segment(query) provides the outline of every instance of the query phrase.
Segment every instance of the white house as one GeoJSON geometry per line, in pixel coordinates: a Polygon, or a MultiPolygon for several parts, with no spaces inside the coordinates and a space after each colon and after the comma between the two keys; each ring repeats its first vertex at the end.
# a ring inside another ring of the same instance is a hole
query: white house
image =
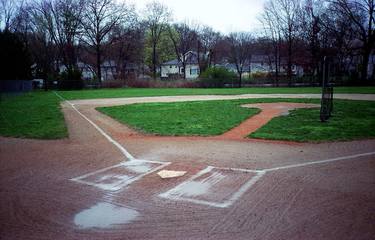
{"type": "MultiPolygon", "coordinates": [[[[182,77],[184,73],[183,63],[176,59],[173,60],[169,61],[162,64],[160,68],[161,76],[162,79],[175,79],[182,78],[182,77]]],[[[185,63],[186,71],[185,69],[186,78],[191,80],[196,79],[199,77],[200,73],[198,61],[197,57],[197,53],[190,51],[185,54],[185,59],[186,59],[185,63]]]]}
{"type": "MultiPolygon", "coordinates": [[[[243,66],[243,77],[248,77],[252,74],[264,74],[275,73],[275,64],[272,60],[272,56],[264,55],[252,55],[250,62],[246,61],[243,66]]],[[[218,64],[214,66],[226,68],[227,70],[237,74],[237,70],[236,65],[227,61],[222,62],[224,63],[218,64]]],[[[295,65],[292,65],[292,74],[299,76],[303,76],[303,70],[302,66],[297,65],[293,64],[295,65]]],[[[281,75],[282,74],[286,74],[287,70],[286,63],[286,59],[284,58],[280,60],[282,61],[282,63],[279,70],[281,75]]]]}
{"type": "MultiPolygon", "coordinates": [[[[95,72],[93,67],[91,65],[78,61],[77,64],[78,69],[80,70],[82,75],[82,79],[87,80],[87,79],[91,79],[95,76],[95,72]]],[[[59,72],[60,74],[65,71],[67,70],[66,66],[61,64],[59,67],[59,72]]]]}
{"type": "Polygon", "coordinates": [[[117,76],[117,66],[115,62],[116,61],[110,60],[108,61],[104,61],[101,65],[101,69],[102,79],[100,80],[104,81],[108,81],[115,80],[117,76]]]}
{"type": "Polygon", "coordinates": [[[77,62],[78,69],[80,70],[82,75],[82,79],[86,80],[89,79],[93,79],[95,75],[95,72],[92,66],[88,64],[81,62],[77,62]]]}

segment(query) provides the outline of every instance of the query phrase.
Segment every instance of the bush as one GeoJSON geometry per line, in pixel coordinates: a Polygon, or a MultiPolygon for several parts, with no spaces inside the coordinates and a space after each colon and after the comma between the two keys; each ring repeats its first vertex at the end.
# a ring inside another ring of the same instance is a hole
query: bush
{"type": "Polygon", "coordinates": [[[189,80],[190,81],[182,80],[172,80],[168,81],[162,80],[147,80],[136,79],[132,80],[128,80],[126,83],[127,88],[128,87],[141,88],[195,88],[199,87],[199,83],[197,81],[193,81],[189,80]]]}
{"type": "Polygon", "coordinates": [[[120,80],[111,80],[103,81],[102,83],[102,87],[105,88],[122,88],[124,85],[124,81],[119,79],[120,80]]]}
{"type": "Polygon", "coordinates": [[[251,73],[251,77],[256,79],[260,78],[261,79],[265,79],[267,78],[269,74],[265,72],[261,72],[257,71],[258,72],[251,73]]]}
{"type": "Polygon", "coordinates": [[[80,71],[77,69],[68,69],[66,70],[60,74],[59,78],[59,82],[58,87],[60,90],[73,90],[82,89],[83,87],[83,83],[81,71],[80,71]]]}
{"type": "Polygon", "coordinates": [[[223,87],[227,83],[232,83],[236,76],[233,72],[231,72],[224,68],[220,67],[210,67],[212,68],[207,68],[201,75],[200,79],[200,83],[201,87],[212,87],[219,88],[223,87]]]}

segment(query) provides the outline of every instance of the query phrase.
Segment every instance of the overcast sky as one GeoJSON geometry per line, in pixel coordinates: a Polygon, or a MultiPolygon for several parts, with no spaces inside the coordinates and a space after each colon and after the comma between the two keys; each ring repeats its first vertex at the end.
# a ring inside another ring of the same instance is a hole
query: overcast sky
{"type": "MultiPolygon", "coordinates": [[[[169,7],[173,12],[174,19],[178,21],[183,21],[187,20],[191,22],[195,22],[211,26],[213,28],[224,33],[228,33],[234,31],[252,31],[261,28],[258,18],[263,9],[263,4],[266,0],[159,0],[169,7]]],[[[129,0],[126,2],[134,3],[139,11],[151,0],[129,0]]]]}

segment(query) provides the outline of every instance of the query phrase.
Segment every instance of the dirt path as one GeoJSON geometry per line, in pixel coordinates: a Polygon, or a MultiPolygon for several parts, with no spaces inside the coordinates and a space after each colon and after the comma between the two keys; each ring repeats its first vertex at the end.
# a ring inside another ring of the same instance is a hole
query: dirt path
{"type": "MultiPolygon", "coordinates": [[[[71,103],[79,105],[112,106],[130,104],[136,103],[159,102],[170,102],[193,101],[223,100],[247,99],[266,98],[283,98],[320,99],[322,94],[243,94],[241,95],[202,95],[180,96],[173,96],[151,97],[118,98],[93,99],[85,100],[72,100],[71,103]]],[[[334,99],[360,100],[375,101],[375,94],[334,94],[334,99]]]]}
{"type": "MultiPolygon", "coordinates": [[[[118,164],[128,160],[118,148],[110,142],[91,124],[65,103],[63,108],[70,135],[69,140],[45,141],[5,138],[0,138],[0,239],[7,239],[372,239],[375,234],[374,222],[375,202],[375,157],[372,153],[375,148],[375,140],[318,144],[296,144],[277,142],[204,138],[178,138],[147,136],[140,135],[111,119],[95,111],[93,106],[120,103],[116,98],[112,103],[108,100],[98,100],[92,105],[75,102],[75,107],[101,129],[138,159],[153,161],[146,164],[126,167],[118,164]],[[154,172],[148,174],[124,187],[112,185],[113,190],[108,190],[110,180],[126,182],[125,176],[139,172],[148,172],[158,166],[156,162],[171,163],[162,169],[187,171],[186,175],[175,179],[163,180],[154,172]],[[230,202],[231,197],[236,200],[226,207],[216,207],[198,202],[219,203],[230,202]],[[159,197],[172,190],[179,194],[175,199],[159,197]],[[92,185],[70,180],[79,177],[92,185]],[[259,170],[272,169],[268,171],[242,172],[246,169],[259,170]],[[239,186],[250,185],[245,192],[239,186]],[[194,183],[196,188],[185,187],[194,183]],[[204,170],[213,165],[214,169],[204,170]],[[193,201],[188,200],[187,193],[193,201]]],[[[154,97],[145,101],[155,101],[154,97]]]]}
{"type": "Polygon", "coordinates": [[[263,126],[269,122],[273,118],[279,116],[288,114],[290,110],[301,108],[314,108],[319,107],[319,105],[313,104],[289,103],[264,103],[260,104],[250,104],[242,105],[242,107],[253,108],[257,108],[262,109],[260,113],[248,119],[242,123],[238,126],[216,138],[221,139],[225,139],[240,140],[247,137],[247,136],[263,126]]]}

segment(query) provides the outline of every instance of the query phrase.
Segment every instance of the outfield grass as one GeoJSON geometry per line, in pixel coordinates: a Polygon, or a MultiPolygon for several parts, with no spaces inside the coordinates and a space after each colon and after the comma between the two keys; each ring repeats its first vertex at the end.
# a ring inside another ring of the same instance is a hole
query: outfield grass
{"type": "MultiPolygon", "coordinates": [[[[332,119],[332,123],[328,123],[321,128],[320,123],[315,121],[317,116],[316,110],[298,110],[294,119],[280,118],[273,120],[267,128],[263,128],[250,137],[267,138],[300,141],[305,141],[310,139],[314,141],[327,140],[345,140],[374,137],[374,111],[371,102],[336,101],[335,110],[339,110],[332,119]],[[327,131],[331,136],[323,136],[327,131]],[[307,134],[311,131],[311,135],[307,134]]],[[[59,105],[60,101],[52,92],[44,92],[40,91],[18,96],[3,97],[0,102],[0,136],[46,139],[55,139],[67,137],[67,131],[59,105]]],[[[179,130],[175,132],[149,131],[158,134],[185,135],[189,134],[196,135],[217,135],[240,123],[244,119],[254,113],[247,109],[238,109],[238,104],[263,101],[264,102],[286,101],[288,100],[263,99],[265,100],[254,100],[228,101],[231,103],[221,103],[222,107],[209,102],[209,107],[193,105],[191,109],[188,104],[184,107],[187,111],[179,109],[179,104],[167,106],[171,108],[164,111],[164,115],[158,117],[162,120],[154,122],[169,125],[168,121],[161,119],[172,110],[169,119],[176,119],[176,126],[169,126],[179,130]],[[199,130],[208,128],[205,133],[199,130]],[[223,126],[211,126],[219,123],[223,126]],[[215,116],[216,112],[223,116],[215,116]]],[[[59,92],[68,99],[80,99],[95,98],[175,95],[222,94],[257,93],[319,93],[319,88],[244,88],[240,89],[129,89],[73,91],[59,92]]],[[[335,92],[360,93],[374,93],[375,88],[370,87],[366,88],[335,88],[335,92]]],[[[145,124],[151,119],[151,114],[158,114],[158,108],[163,108],[162,104],[150,107],[150,116],[146,117],[145,124]]],[[[320,102],[317,100],[305,100],[295,99],[288,101],[297,102],[320,102]]],[[[141,111],[141,106],[136,105],[131,107],[138,110],[140,115],[147,113],[141,111]]],[[[144,129],[139,125],[133,123],[135,128],[144,129]]],[[[134,117],[134,121],[138,120],[134,117]]]]}
{"type": "MultiPolygon", "coordinates": [[[[58,91],[65,98],[69,100],[78,99],[88,99],[109,98],[132,97],[164,96],[191,95],[225,95],[248,94],[306,94],[310,93],[321,94],[321,88],[317,87],[299,87],[297,88],[134,88],[112,89],[85,90],[77,91],[58,91]]],[[[371,94],[375,94],[375,87],[335,87],[335,93],[352,93],[371,94]]]]}
{"type": "MultiPolygon", "coordinates": [[[[221,134],[236,126],[248,117],[256,113],[259,109],[248,109],[240,107],[240,104],[266,102],[294,102],[319,103],[319,100],[294,99],[245,99],[243,100],[217,101],[166,103],[150,103],[111,107],[99,108],[100,111],[131,127],[146,133],[171,136],[178,135],[188,136],[193,135],[209,136],[221,134]]],[[[359,139],[375,137],[375,106],[373,102],[336,100],[334,106],[335,110],[334,115],[327,123],[321,123],[319,119],[319,109],[302,109],[293,111],[289,116],[281,117],[275,119],[253,134],[249,137],[279,140],[286,140],[304,142],[315,142],[359,139]]]]}
{"type": "Polygon", "coordinates": [[[23,95],[2,97],[0,104],[0,135],[3,136],[19,137],[24,138],[49,139],[57,139],[67,137],[67,129],[64,122],[64,118],[59,105],[60,99],[57,98],[53,92],[35,92],[23,95]]]}
{"type": "Polygon", "coordinates": [[[203,102],[194,102],[162,103],[137,104],[122,106],[97,108],[98,110],[139,131],[146,133],[150,133],[160,135],[187,136],[198,135],[205,136],[218,135],[223,133],[239,124],[246,119],[259,112],[259,109],[253,109],[237,107],[238,103],[234,101],[207,101],[203,102]]]}
{"type": "Polygon", "coordinates": [[[337,100],[334,103],[334,110],[333,115],[326,124],[319,121],[319,109],[299,109],[292,111],[290,115],[278,117],[273,119],[267,124],[248,137],[255,138],[304,142],[310,141],[310,142],[333,141],[362,139],[375,137],[375,106],[374,102],[337,100]]]}

